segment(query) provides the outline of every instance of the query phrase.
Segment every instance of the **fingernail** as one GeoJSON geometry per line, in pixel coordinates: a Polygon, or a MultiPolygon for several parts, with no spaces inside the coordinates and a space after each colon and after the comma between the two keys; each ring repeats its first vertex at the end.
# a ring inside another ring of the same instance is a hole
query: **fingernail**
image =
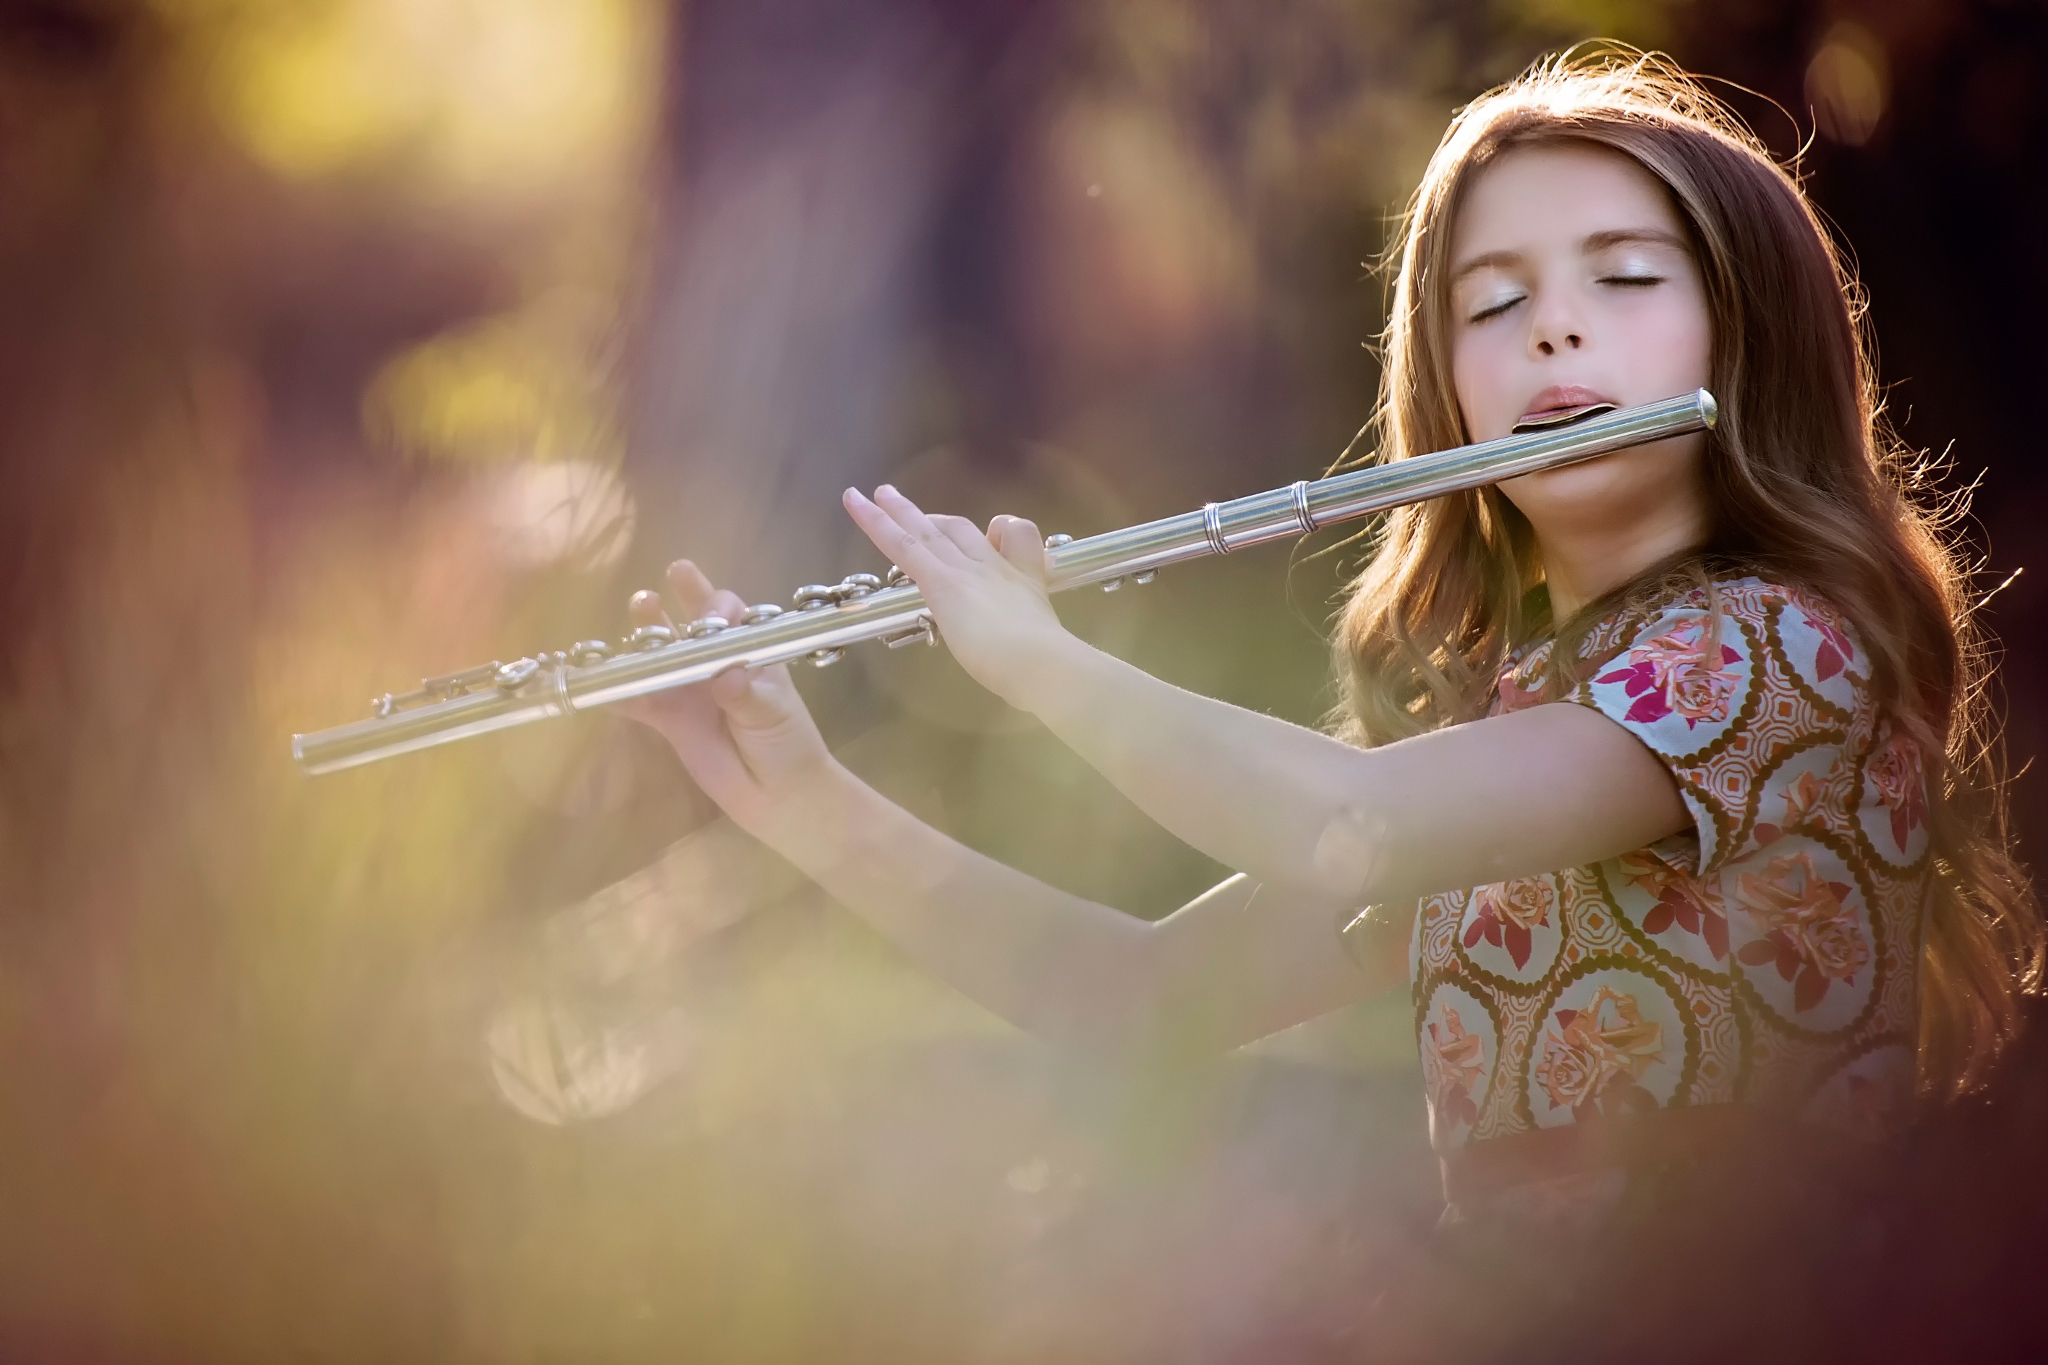
{"type": "Polygon", "coordinates": [[[877,493],[895,493],[896,491],[892,484],[885,483],[878,486],[877,493]]]}

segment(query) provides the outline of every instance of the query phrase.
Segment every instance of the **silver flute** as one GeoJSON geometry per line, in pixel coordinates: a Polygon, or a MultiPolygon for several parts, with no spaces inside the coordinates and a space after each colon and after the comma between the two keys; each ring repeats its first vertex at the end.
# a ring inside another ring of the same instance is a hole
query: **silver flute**
{"type": "MultiPolygon", "coordinates": [[[[370,719],[293,737],[293,755],[307,774],[327,773],[501,729],[558,717],[709,679],[733,665],[762,666],[808,657],[821,666],[838,660],[847,645],[879,638],[892,647],[933,641],[934,622],[919,589],[894,568],[887,578],[855,573],[836,585],[808,585],[797,590],[791,610],[766,604],[748,608],[739,622],[709,615],[680,629],[643,625],[617,646],[598,639],[424,681],[412,692],[375,698],[370,719]]],[[[1311,532],[1391,508],[1578,462],[1649,442],[1711,428],[1717,419],[1716,400],[1705,390],[1626,410],[1598,404],[1522,424],[1508,437],[1287,486],[1082,540],[1059,534],[1047,538],[1048,587],[1055,592],[1095,584],[1109,592],[1128,580],[1146,584],[1163,565],[1311,532]]]]}

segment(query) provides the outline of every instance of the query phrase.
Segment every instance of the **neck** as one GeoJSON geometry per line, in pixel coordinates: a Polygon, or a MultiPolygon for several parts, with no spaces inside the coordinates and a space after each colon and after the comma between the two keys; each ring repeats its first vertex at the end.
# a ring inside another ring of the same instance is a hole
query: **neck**
{"type": "Polygon", "coordinates": [[[1669,506],[1664,515],[1616,518],[1579,525],[1538,530],[1553,620],[1563,621],[1585,605],[1631,580],[1653,565],[1703,543],[1707,533],[1702,510],[1696,505],[1669,506]]]}

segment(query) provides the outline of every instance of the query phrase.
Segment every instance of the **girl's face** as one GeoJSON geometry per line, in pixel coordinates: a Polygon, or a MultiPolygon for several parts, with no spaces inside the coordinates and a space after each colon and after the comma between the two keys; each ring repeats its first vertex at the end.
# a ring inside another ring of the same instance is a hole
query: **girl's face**
{"type": "MultiPolygon", "coordinates": [[[[1512,149],[1485,168],[1468,188],[1452,237],[1451,328],[1455,388],[1470,440],[1505,437],[1518,422],[1559,410],[1601,402],[1630,407],[1690,392],[1708,383],[1712,340],[1708,307],[1684,225],[1662,184],[1629,157],[1591,144],[1568,143],[1512,149]]],[[[1546,542],[1575,530],[1703,516],[1700,469],[1704,438],[1696,434],[1508,482],[1501,487],[1546,542]]]]}

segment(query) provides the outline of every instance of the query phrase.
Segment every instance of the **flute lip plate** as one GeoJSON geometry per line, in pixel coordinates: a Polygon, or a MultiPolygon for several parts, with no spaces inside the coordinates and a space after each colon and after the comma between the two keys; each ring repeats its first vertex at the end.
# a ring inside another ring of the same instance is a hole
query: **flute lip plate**
{"type": "Polygon", "coordinates": [[[1517,422],[1511,429],[1511,434],[1527,434],[1552,430],[1575,424],[1595,416],[1618,410],[1617,405],[1610,403],[1595,403],[1568,409],[1537,418],[1517,422]]]}

